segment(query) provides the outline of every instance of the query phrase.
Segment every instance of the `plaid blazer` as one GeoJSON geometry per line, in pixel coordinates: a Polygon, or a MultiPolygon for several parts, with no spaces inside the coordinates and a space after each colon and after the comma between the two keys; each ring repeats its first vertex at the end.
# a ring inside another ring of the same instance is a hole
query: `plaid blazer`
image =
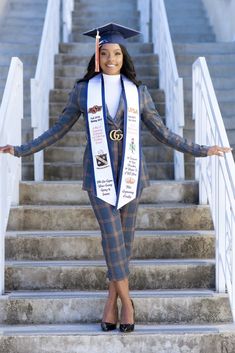
{"type": "MultiPolygon", "coordinates": [[[[27,143],[20,146],[14,146],[14,155],[18,157],[27,156],[43,149],[53,144],[64,136],[74,125],[81,115],[86,119],[87,101],[86,103],[87,82],[77,82],[70,93],[67,103],[62,113],[58,118],[57,122],[49,129],[37,138],[27,143]]],[[[146,126],[150,131],[159,141],[184,153],[189,153],[197,157],[207,156],[208,146],[201,146],[197,144],[188,142],[183,138],[173,133],[163,124],[162,120],[157,111],[145,84],[138,87],[140,100],[140,105],[141,119],[146,126]]],[[[94,193],[94,183],[92,169],[92,159],[89,144],[87,144],[84,154],[83,163],[83,189],[90,191],[94,193]]],[[[122,141],[115,141],[109,140],[110,146],[110,157],[112,158],[114,167],[114,177],[118,183],[118,170],[119,172],[122,156],[122,141]]],[[[114,120],[110,115],[106,105],[108,131],[115,129],[123,129],[124,105],[124,100],[122,95],[121,95],[117,112],[114,120]]],[[[141,169],[138,193],[145,187],[149,185],[149,179],[143,154],[141,151],[141,169]]]]}

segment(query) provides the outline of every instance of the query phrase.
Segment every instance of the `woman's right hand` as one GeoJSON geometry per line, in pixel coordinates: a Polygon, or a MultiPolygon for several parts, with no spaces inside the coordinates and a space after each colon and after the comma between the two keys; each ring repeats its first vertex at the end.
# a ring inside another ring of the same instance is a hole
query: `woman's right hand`
{"type": "Polygon", "coordinates": [[[14,155],[14,147],[11,145],[8,145],[0,147],[0,153],[8,153],[14,155]]]}

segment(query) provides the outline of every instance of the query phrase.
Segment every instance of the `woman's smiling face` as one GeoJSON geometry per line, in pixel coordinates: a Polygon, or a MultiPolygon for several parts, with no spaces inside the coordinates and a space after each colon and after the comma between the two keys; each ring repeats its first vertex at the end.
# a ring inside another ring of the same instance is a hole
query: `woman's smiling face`
{"type": "Polygon", "coordinates": [[[108,43],[101,46],[100,51],[100,66],[103,73],[109,75],[115,75],[120,74],[121,69],[123,64],[123,56],[122,51],[119,45],[111,43],[108,43]]]}

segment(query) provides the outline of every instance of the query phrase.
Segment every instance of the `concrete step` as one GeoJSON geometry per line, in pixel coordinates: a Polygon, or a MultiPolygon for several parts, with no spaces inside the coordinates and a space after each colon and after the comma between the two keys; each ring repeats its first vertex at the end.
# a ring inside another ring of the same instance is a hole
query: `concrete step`
{"type": "MultiPolygon", "coordinates": [[[[230,65],[231,64],[235,64],[235,55],[233,54],[206,54],[206,56],[205,57],[208,65],[221,64],[226,64],[230,65]]],[[[178,64],[187,64],[185,65],[191,64],[191,65],[196,61],[199,56],[203,56],[203,55],[187,53],[185,54],[177,54],[176,56],[176,60],[178,64]]]]}
{"type": "Polygon", "coordinates": [[[167,9],[176,9],[174,8],[193,10],[199,9],[204,10],[204,8],[202,2],[200,1],[189,2],[180,0],[176,3],[172,0],[165,0],[165,5],[167,9]]]}
{"type": "MultiPolygon", "coordinates": [[[[82,163],[85,147],[60,147],[50,146],[45,152],[45,162],[49,163],[51,162],[82,163]]],[[[143,147],[143,151],[146,162],[172,162],[173,158],[173,149],[167,148],[163,145],[158,146],[153,146],[143,147]]]]}
{"type": "Polygon", "coordinates": [[[198,353],[200,348],[200,353],[211,353],[218,352],[221,347],[226,351],[231,352],[235,351],[235,342],[234,325],[230,324],[216,325],[136,325],[134,333],[130,335],[124,334],[120,334],[117,330],[111,333],[106,334],[100,330],[100,324],[72,324],[70,325],[40,325],[30,326],[18,325],[14,326],[2,325],[1,330],[0,343],[5,352],[10,353],[42,353],[38,347],[43,347],[43,353],[61,353],[67,352],[80,353],[85,353],[90,351],[91,346],[95,353],[109,352],[111,346],[113,352],[120,352],[119,347],[125,347],[125,353],[145,352],[147,347],[148,353],[179,353],[187,352],[198,353]]]}
{"type": "MultiPolygon", "coordinates": [[[[53,205],[45,205],[41,206],[24,206],[12,207],[11,210],[8,225],[8,230],[98,230],[98,225],[91,207],[86,205],[61,206],[53,205]]],[[[186,204],[163,204],[154,205],[150,204],[141,205],[138,210],[136,227],[137,229],[152,230],[176,230],[183,229],[188,230],[193,229],[197,230],[200,229],[211,230],[213,226],[209,207],[205,206],[186,204]]]]}
{"type": "Polygon", "coordinates": [[[81,9],[78,11],[72,13],[72,21],[73,25],[82,25],[87,24],[86,18],[90,19],[94,28],[97,24],[99,26],[98,27],[104,24],[112,22],[116,23],[121,24],[136,23],[138,27],[139,21],[139,12],[133,9],[130,13],[130,11],[123,11],[123,9],[119,9],[118,11],[114,11],[113,9],[106,8],[106,11],[104,12],[102,7],[100,7],[100,10],[98,7],[96,12],[92,11],[89,9],[81,9]]]}
{"type": "Polygon", "coordinates": [[[46,8],[46,4],[44,0],[43,3],[39,2],[34,2],[36,3],[30,2],[26,2],[22,1],[24,2],[10,2],[9,7],[10,5],[10,11],[17,12],[25,12],[23,11],[31,12],[32,16],[33,14],[37,15],[36,14],[45,12],[46,8]]]}
{"type": "MultiPolygon", "coordinates": [[[[1,311],[2,315],[0,317],[1,325],[22,325],[63,324],[90,323],[100,322],[102,318],[102,312],[104,307],[107,294],[103,291],[98,292],[82,291],[38,292],[15,292],[10,293],[4,300],[0,299],[1,311]]],[[[209,290],[186,290],[172,291],[144,290],[142,291],[131,291],[131,296],[133,299],[135,307],[135,320],[137,324],[141,323],[170,324],[216,324],[228,323],[232,321],[229,303],[228,296],[224,294],[218,294],[209,290]],[[176,309],[172,311],[172,306],[176,309]],[[189,310],[184,310],[186,306],[189,310]]]]}
{"type": "Polygon", "coordinates": [[[42,4],[46,5],[47,4],[47,0],[34,0],[36,1],[30,0],[11,0],[11,3],[15,4],[16,3],[25,4],[23,5],[28,6],[30,4],[34,4],[34,3],[38,5],[44,5],[42,4]]]}
{"type": "MultiPolygon", "coordinates": [[[[223,88],[224,89],[233,89],[235,86],[235,78],[231,77],[212,77],[212,79],[213,85],[215,89],[221,89],[222,86],[223,88]]],[[[192,78],[191,76],[189,77],[184,77],[183,80],[184,88],[185,90],[190,89],[192,89],[192,78]]]]}
{"type": "Polygon", "coordinates": [[[206,43],[188,43],[182,44],[178,43],[174,43],[174,50],[176,54],[178,54],[182,55],[186,53],[189,54],[198,54],[198,56],[210,54],[217,54],[215,55],[222,54],[234,54],[235,50],[235,43],[233,42],[218,42],[210,43],[204,42],[206,43]]]}
{"type": "MultiPolygon", "coordinates": [[[[229,142],[232,148],[234,146],[235,142],[235,128],[231,129],[226,128],[226,124],[225,126],[227,135],[229,142]]],[[[195,131],[194,130],[184,129],[185,137],[186,135],[188,139],[190,139],[194,138],[195,134],[195,131]]],[[[232,119],[234,123],[235,123],[235,119],[232,119]]],[[[187,159],[190,160],[190,158],[187,159]]],[[[234,150],[233,153],[234,155],[234,150]]]]}
{"type": "MultiPolygon", "coordinates": [[[[25,67],[23,72],[24,76],[24,78],[26,78],[33,77],[33,76],[35,73],[35,66],[33,65],[29,65],[25,67]]],[[[7,78],[8,73],[9,69],[9,65],[0,65],[0,73],[1,77],[5,77],[7,78]]]]}
{"type": "MultiPolygon", "coordinates": [[[[33,34],[33,33],[27,36],[27,32],[26,34],[21,34],[17,36],[17,43],[26,44],[31,45],[31,43],[40,43],[41,38],[41,34],[33,34]]],[[[11,43],[15,43],[16,41],[16,34],[14,33],[8,33],[6,36],[4,33],[0,33],[0,42],[11,43]]]]}
{"type": "Polygon", "coordinates": [[[0,54],[1,56],[5,56],[6,55],[7,57],[16,56],[20,56],[26,54],[37,54],[39,49],[39,43],[32,43],[30,46],[22,47],[22,45],[18,43],[8,43],[0,42],[1,49],[0,54]]]}
{"type": "MultiPolygon", "coordinates": [[[[14,232],[7,232],[6,237],[6,259],[9,261],[47,261],[54,260],[58,261],[79,260],[98,260],[103,259],[103,253],[101,245],[101,236],[100,231],[31,231],[24,232],[16,231],[14,232]]],[[[215,239],[213,231],[202,231],[136,231],[133,246],[132,257],[135,259],[213,259],[215,256],[215,239]]]]}
{"type": "Polygon", "coordinates": [[[196,34],[192,33],[188,32],[189,33],[171,33],[172,41],[176,43],[185,43],[204,42],[214,42],[215,40],[215,35],[214,35],[210,33],[198,33],[200,34],[194,33],[196,34]]]}
{"type": "MultiPolygon", "coordinates": [[[[63,180],[81,180],[83,176],[83,168],[82,164],[76,163],[70,164],[72,163],[61,163],[44,163],[44,179],[48,181],[63,180]]],[[[148,168],[148,172],[150,179],[157,180],[170,180],[174,179],[174,167],[173,163],[157,162],[159,163],[148,163],[147,168],[148,168]]],[[[24,163],[22,171],[22,180],[33,180],[33,163],[24,163]]],[[[191,175],[189,179],[192,179],[191,175]]]]}
{"type": "Polygon", "coordinates": [[[30,34],[34,34],[33,35],[42,33],[43,26],[40,24],[29,23],[25,23],[24,27],[20,24],[4,24],[1,29],[1,36],[2,34],[6,35],[10,33],[11,34],[18,34],[23,35],[21,34],[27,35],[29,32],[30,29],[30,34]]]}
{"type": "Polygon", "coordinates": [[[174,3],[168,4],[170,3],[165,2],[167,14],[169,14],[172,16],[177,10],[178,17],[183,18],[187,16],[185,15],[191,16],[191,18],[195,18],[193,17],[196,16],[205,15],[205,11],[201,4],[198,5],[197,3],[190,3],[186,4],[174,3]]]}
{"type": "Polygon", "coordinates": [[[16,9],[11,10],[9,15],[8,20],[12,18],[24,19],[26,21],[31,21],[33,17],[33,19],[38,22],[42,22],[44,21],[46,8],[45,7],[45,11],[40,10],[42,9],[37,9],[36,7],[32,9],[24,9],[23,11],[19,9],[20,10],[16,9]]]}
{"type": "Polygon", "coordinates": [[[139,13],[135,10],[131,10],[131,11],[123,9],[115,11],[115,9],[114,8],[112,13],[103,13],[103,15],[97,16],[97,13],[93,13],[90,17],[85,10],[81,11],[75,11],[73,14],[73,32],[81,33],[81,29],[87,27],[87,17],[85,16],[89,16],[89,18],[92,23],[92,28],[96,28],[99,27],[104,24],[112,22],[117,23],[121,25],[125,25],[129,24],[130,28],[138,28],[139,26],[140,18],[139,13]],[[80,15],[80,19],[79,21],[79,17],[80,15]]]}
{"type": "MultiPolygon", "coordinates": [[[[12,13],[8,13],[10,14],[4,19],[4,25],[11,25],[9,26],[22,25],[22,27],[25,23],[26,22],[24,17],[22,17],[12,16],[12,13]]],[[[44,18],[45,17],[37,18],[34,17],[33,20],[29,18],[27,20],[28,24],[29,22],[33,25],[31,26],[37,25],[41,25],[43,28],[44,18]]]]}
{"type": "MultiPolygon", "coordinates": [[[[215,90],[218,101],[222,104],[224,103],[222,102],[230,102],[234,99],[235,95],[235,85],[234,88],[229,90],[225,89],[219,89],[215,90]]],[[[184,95],[184,99],[187,101],[191,101],[192,103],[192,90],[185,90],[184,95]]]]}
{"type": "Polygon", "coordinates": [[[181,24],[175,24],[169,23],[170,31],[173,34],[187,33],[188,32],[191,34],[199,34],[204,33],[209,34],[213,34],[213,32],[212,27],[208,24],[210,23],[205,24],[199,23],[191,23],[190,28],[188,24],[184,24],[183,20],[181,24]]]}
{"type": "Polygon", "coordinates": [[[105,0],[104,1],[100,0],[99,2],[99,6],[97,6],[97,2],[93,1],[86,2],[80,3],[82,2],[75,2],[74,7],[74,12],[79,14],[81,10],[90,12],[92,8],[95,12],[96,14],[96,9],[99,9],[97,15],[98,18],[99,16],[99,12],[102,13],[101,9],[103,10],[107,7],[115,13],[116,11],[120,11],[120,8],[124,13],[129,12],[136,11],[136,3],[130,2],[125,1],[113,2],[111,7],[109,1],[105,0]]]}
{"type": "Polygon", "coordinates": [[[205,14],[200,16],[195,16],[192,18],[191,16],[185,17],[182,22],[182,18],[179,16],[173,16],[168,14],[169,24],[170,26],[181,25],[184,23],[184,25],[190,26],[199,25],[204,26],[208,26],[209,22],[208,23],[208,18],[205,14]]]}
{"type": "MultiPolygon", "coordinates": [[[[235,115],[235,102],[233,101],[229,102],[224,102],[219,104],[222,116],[224,117],[222,118],[227,118],[231,117],[232,119],[235,115]]],[[[191,103],[187,102],[185,102],[185,116],[188,117],[192,117],[192,107],[191,103]]]]}
{"type": "MultiPolygon", "coordinates": [[[[78,43],[74,42],[76,43],[60,43],[59,50],[61,54],[71,54],[69,55],[75,54],[80,55],[81,53],[86,56],[90,56],[94,54],[94,43],[78,43]]],[[[142,43],[140,46],[139,43],[130,43],[128,46],[128,52],[129,52],[131,56],[138,54],[144,53],[147,54],[147,53],[152,54],[153,52],[153,44],[151,43],[142,43]]]]}
{"type": "MultiPolygon", "coordinates": [[[[217,64],[209,65],[209,71],[211,76],[214,77],[230,77],[235,75],[235,62],[234,64],[230,63],[232,64],[219,63],[221,64],[217,64]]],[[[192,75],[192,65],[188,64],[188,65],[181,63],[178,66],[179,75],[183,77],[192,75]]]]}
{"type": "MultiPolygon", "coordinates": [[[[5,280],[7,291],[16,290],[61,290],[65,289],[76,290],[103,290],[107,288],[106,277],[106,273],[107,269],[104,261],[100,260],[86,261],[81,261],[6,261],[5,280]]],[[[130,264],[130,275],[129,277],[130,289],[142,290],[145,289],[190,289],[195,288],[202,289],[213,289],[215,285],[215,271],[214,260],[181,260],[132,260],[130,264]]]]}
{"type": "MultiPolygon", "coordinates": [[[[57,205],[66,204],[89,204],[89,200],[86,191],[82,190],[82,182],[78,180],[73,182],[72,181],[68,182],[64,181],[58,182],[20,182],[20,203],[23,204],[59,204],[57,205]]],[[[143,190],[141,199],[141,203],[177,202],[194,203],[198,203],[198,185],[196,182],[188,181],[181,182],[173,181],[151,181],[151,186],[143,190]]]]}
{"type": "MultiPolygon", "coordinates": [[[[19,59],[23,62],[24,65],[34,65],[36,68],[37,60],[37,55],[33,54],[18,54],[19,59]]],[[[3,55],[5,56],[0,55],[0,65],[10,65],[10,63],[12,55],[8,54],[9,55],[3,55]]]]}

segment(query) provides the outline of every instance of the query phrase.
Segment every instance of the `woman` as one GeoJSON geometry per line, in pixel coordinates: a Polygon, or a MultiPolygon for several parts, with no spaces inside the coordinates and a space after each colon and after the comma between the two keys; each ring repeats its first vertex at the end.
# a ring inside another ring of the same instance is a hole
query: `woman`
{"type": "Polygon", "coordinates": [[[116,329],[118,318],[117,298],[119,297],[122,305],[119,330],[123,332],[130,332],[134,330],[134,306],[129,294],[129,262],[134,234],[137,209],[142,189],[149,184],[139,139],[140,133],[140,120],[144,123],[154,136],[163,143],[185,153],[189,153],[198,157],[213,155],[220,155],[231,150],[230,148],[201,146],[187,141],[167,129],[158,114],[146,87],[136,80],[136,73],[131,59],[123,45],[124,39],[139,33],[135,31],[115,24],[109,24],[96,30],[84,33],[96,38],[96,55],[91,58],[87,72],[83,79],[78,81],[71,92],[66,106],[56,124],[36,139],[21,146],[14,146],[8,145],[0,148],[0,152],[13,154],[18,157],[30,155],[54,143],[65,135],[75,123],[82,113],[85,117],[88,143],[84,155],[84,166],[83,189],[87,190],[94,211],[100,226],[102,237],[102,245],[108,269],[107,276],[109,280],[109,293],[104,310],[101,326],[102,330],[107,331],[116,329]]]}

